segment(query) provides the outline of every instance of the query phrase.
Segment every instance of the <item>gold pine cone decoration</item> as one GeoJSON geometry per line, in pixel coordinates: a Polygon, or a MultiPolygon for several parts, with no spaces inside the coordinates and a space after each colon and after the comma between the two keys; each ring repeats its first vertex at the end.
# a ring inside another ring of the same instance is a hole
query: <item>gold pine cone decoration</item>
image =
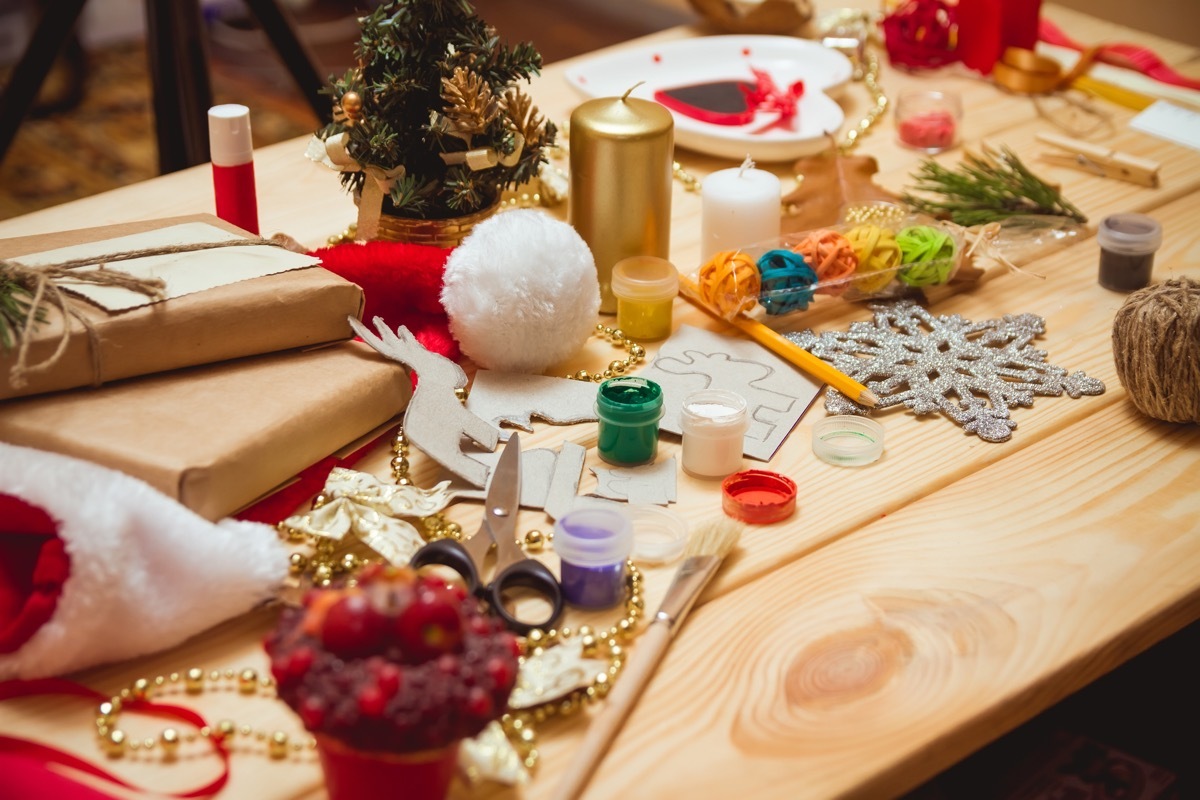
{"type": "Polygon", "coordinates": [[[787,34],[795,32],[812,20],[813,12],[810,0],[689,0],[689,4],[709,22],[725,32],[740,34],[787,34]]]}

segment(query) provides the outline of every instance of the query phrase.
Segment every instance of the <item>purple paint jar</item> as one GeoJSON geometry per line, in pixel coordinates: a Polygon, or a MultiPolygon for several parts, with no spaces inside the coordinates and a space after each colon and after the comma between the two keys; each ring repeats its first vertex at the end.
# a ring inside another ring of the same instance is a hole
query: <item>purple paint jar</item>
{"type": "Polygon", "coordinates": [[[562,516],[555,524],[553,546],[561,560],[560,581],[565,601],[573,606],[592,609],[609,608],[621,602],[624,596],[625,564],[632,550],[633,537],[631,521],[623,511],[606,508],[581,508],[562,516]]]}

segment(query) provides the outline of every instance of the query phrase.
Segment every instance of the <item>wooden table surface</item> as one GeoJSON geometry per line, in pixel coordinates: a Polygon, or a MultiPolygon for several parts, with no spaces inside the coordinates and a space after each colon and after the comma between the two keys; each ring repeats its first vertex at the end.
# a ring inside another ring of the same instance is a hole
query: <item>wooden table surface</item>
{"type": "MultiPolygon", "coordinates": [[[[1028,266],[1042,277],[994,272],[976,288],[938,300],[931,310],[978,320],[1025,312],[1045,317],[1048,361],[1104,380],[1105,394],[1077,399],[1045,397],[1011,415],[1019,425],[1008,443],[985,443],[941,417],[919,418],[902,408],[875,415],[887,430],[884,460],[860,470],[828,466],[811,452],[811,426],[825,414],[818,400],[769,465],[800,483],[799,512],[788,521],[749,529],[684,626],[586,793],[587,798],[739,795],[758,798],[892,797],[909,790],[1200,616],[1200,426],[1157,423],[1134,410],[1115,374],[1110,339],[1113,315],[1125,298],[1096,283],[1098,246],[1089,236],[1028,266]]],[[[910,75],[883,67],[881,82],[891,97],[905,87],[934,85],[962,93],[966,139],[1008,143],[1094,221],[1119,210],[1152,213],[1166,231],[1153,278],[1200,275],[1200,153],[1126,128],[1133,111],[1106,104],[1113,130],[1097,142],[1162,162],[1161,187],[1154,190],[1037,163],[1035,133],[1053,130],[1028,98],[1003,94],[985,81],[956,74],[910,75]]],[[[255,154],[263,233],[282,231],[313,247],[354,220],[354,208],[332,173],[305,160],[303,139],[264,148],[255,154]]],[[[211,172],[199,167],[1,223],[2,237],[212,210],[211,172]]],[[[171,651],[75,676],[103,692],[117,691],[135,678],[191,668],[266,667],[258,642],[275,615],[266,609],[220,626],[171,651]]],[[[0,730],[51,743],[98,761],[89,706],[74,700],[38,698],[0,706],[0,730]]],[[[278,763],[248,754],[234,756],[226,798],[321,798],[324,794],[315,760],[278,763]]],[[[587,714],[543,724],[539,739],[542,762],[525,790],[455,785],[454,796],[549,797],[586,728],[587,714]]],[[[1131,41],[1147,45],[1184,72],[1200,76],[1200,53],[1051,5],[1043,11],[1080,42],[1131,41]]],[[[171,792],[207,782],[218,768],[214,757],[197,757],[172,765],[125,760],[104,765],[138,785],[171,792]]],[[[213,694],[196,700],[205,716],[297,731],[299,723],[282,704],[213,694]]],[[[897,145],[890,116],[858,148],[879,160],[879,184],[900,191],[919,158],[897,145]]],[[[696,267],[700,199],[677,184],[673,200],[672,259],[683,271],[696,267]]],[[[563,121],[581,98],[565,83],[563,62],[548,67],[531,89],[536,103],[553,119],[563,121]]],[[[720,512],[719,486],[680,474],[677,510],[696,524],[720,512]]],[[[830,303],[797,319],[794,328],[839,329],[870,316],[864,305],[830,303]]],[[[596,463],[594,426],[538,426],[526,448],[574,441],[589,447],[588,465],[596,463]]],[[[595,340],[554,375],[611,359],[607,345],[595,340]]],[[[680,149],[676,157],[698,177],[730,163],[680,149]]],[[[656,609],[671,572],[647,570],[647,609],[656,609]]],[[[675,321],[732,332],[680,300],[675,321]]],[[[849,121],[867,108],[866,91],[853,84],[842,99],[849,121]]],[[[424,486],[435,476],[434,464],[416,454],[413,477],[424,486]]],[[[468,528],[479,520],[479,506],[455,506],[449,514],[468,528]]],[[[388,453],[380,450],[359,467],[386,477],[388,453]]],[[[666,41],[700,33],[676,28],[641,41],[666,41]]],[[[548,527],[542,513],[525,511],[522,527],[548,527]]],[[[161,725],[133,719],[133,735],[152,735],[161,725]]],[[[661,458],[677,451],[677,441],[663,438],[661,458]]],[[[790,187],[789,164],[771,165],[790,187]]],[[[955,164],[961,149],[938,158],[955,164]]]]}

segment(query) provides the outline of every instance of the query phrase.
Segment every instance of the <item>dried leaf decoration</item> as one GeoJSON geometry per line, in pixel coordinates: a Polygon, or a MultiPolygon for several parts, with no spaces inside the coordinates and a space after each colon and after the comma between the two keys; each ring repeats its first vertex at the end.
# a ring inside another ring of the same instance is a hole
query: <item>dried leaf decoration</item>
{"type": "Polygon", "coordinates": [[[450,78],[442,78],[442,98],[445,103],[444,114],[450,125],[457,133],[471,135],[483,134],[500,113],[498,105],[494,100],[489,85],[476,73],[471,72],[462,67],[457,67],[450,78]]]}
{"type": "Polygon", "coordinates": [[[501,101],[502,108],[510,123],[510,127],[517,133],[522,135],[527,146],[535,147],[541,144],[545,129],[545,120],[541,116],[537,107],[532,104],[532,100],[518,88],[514,87],[507,92],[501,101]]]}
{"type": "Polygon", "coordinates": [[[877,201],[898,202],[898,197],[874,183],[872,178],[878,171],[878,165],[873,157],[863,155],[847,156],[832,150],[802,158],[793,167],[795,174],[802,176],[802,181],[797,189],[782,199],[787,212],[783,218],[783,233],[803,232],[836,224],[842,207],[851,203],[867,203],[877,201]]]}

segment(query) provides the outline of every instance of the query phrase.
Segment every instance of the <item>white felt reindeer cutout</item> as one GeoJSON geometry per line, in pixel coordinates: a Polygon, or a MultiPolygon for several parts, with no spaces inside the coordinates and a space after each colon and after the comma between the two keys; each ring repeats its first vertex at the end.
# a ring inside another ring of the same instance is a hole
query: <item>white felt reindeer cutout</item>
{"type": "Polygon", "coordinates": [[[419,380],[405,412],[405,432],[410,442],[444,467],[475,486],[484,486],[489,471],[487,466],[462,452],[462,439],[464,435],[491,452],[496,449],[501,431],[486,420],[467,410],[455,395],[455,390],[467,387],[467,376],[460,366],[452,360],[428,350],[403,325],[393,332],[381,317],[372,319],[379,335],[372,334],[359,320],[349,317],[350,325],[362,339],[382,354],[406,366],[417,373],[419,380]]]}

